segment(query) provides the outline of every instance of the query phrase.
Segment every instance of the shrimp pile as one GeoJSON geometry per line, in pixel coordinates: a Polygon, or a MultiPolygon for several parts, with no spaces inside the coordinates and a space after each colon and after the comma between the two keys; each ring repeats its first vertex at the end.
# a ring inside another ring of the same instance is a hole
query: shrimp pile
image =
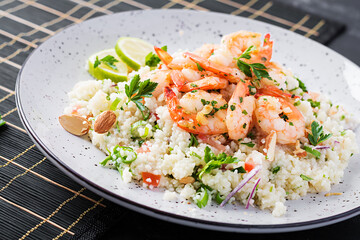
{"type": "MultiPolygon", "coordinates": [[[[156,97],[163,93],[171,118],[181,128],[189,132],[203,137],[206,136],[227,135],[229,140],[240,140],[246,137],[254,127],[259,135],[265,136],[276,134],[276,142],[280,144],[295,144],[297,140],[305,135],[305,121],[300,111],[293,105],[294,101],[298,97],[277,87],[277,81],[269,76],[269,72],[281,72],[279,66],[271,61],[273,44],[268,33],[262,41],[260,34],[251,32],[239,31],[223,37],[220,45],[206,44],[193,52],[186,52],[179,56],[173,57],[162,49],[155,47],[155,51],[163,63],[150,77],[151,81],[159,83],[153,95],[156,97]],[[247,72],[239,65],[239,61],[246,66],[252,66],[247,72]],[[265,77],[259,75],[257,70],[261,70],[265,77]]],[[[216,147],[222,149],[220,145],[216,147]]]]}

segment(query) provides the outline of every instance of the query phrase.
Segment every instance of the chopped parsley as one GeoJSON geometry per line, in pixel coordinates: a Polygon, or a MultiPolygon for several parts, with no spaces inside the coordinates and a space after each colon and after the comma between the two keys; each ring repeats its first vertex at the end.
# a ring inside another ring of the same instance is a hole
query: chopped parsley
{"type": "Polygon", "coordinates": [[[308,136],[308,138],[311,144],[315,146],[324,141],[328,139],[333,135],[331,134],[324,134],[323,131],[323,126],[320,126],[318,122],[314,121],[313,121],[311,125],[311,128],[312,134],[309,133],[308,136]]]}
{"type": "Polygon", "coordinates": [[[150,114],[147,108],[147,107],[144,106],[143,102],[143,98],[148,97],[152,97],[152,93],[155,89],[157,87],[158,83],[152,82],[148,79],[142,82],[140,82],[140,77],[139,75],[135,75],[132,79],[129,85],[125,83],[125,92],[128,98],[128,103],[131,101],[135,103],[138,108],[141,112],[144,119],[145,120],[149,119],[150,114]]]}
{"type": "Polygon", "coordinates": [[[200,71],[204,71],[205,69],[201,67],[199,63],[196,63],[198,71],[199,70],[200,71]]]}
{"type": "Polygon", "coordinates": [[[281,167],[279,166],[275,166],[277,167],[272,168],[271,172],[274,174],[275,174],[279,172],[281,167]]]}
{"type": "Polygon", "coordinates": [[[314,101],[311,99],[306,100],[309,102],[310,102],[312,108],[318,107],[319,109],[320,107],[320,102],[314,101]]]}
{"type": "Polygon", "coordinates": [[[285,122],[290,119],[288,117],[288,116],[282,112],[279,116],[281,117],[279,118],[282,118],[285,122]]]}
{"type": "Polygon", "coordinates": [[[230,107],[231,111],[233,111],[237,108],[236,107],[235,105],[231,105],[230,107]]]}
{"type": "Polygon", "coordinates": [[[245,122],[243,125],[244,130],[246,128],[247,124],[245,122]]]}
{"type": "Polygon", "coordinates": [[[199,173],[199,179],[201,179],[204,173],[209,173],[214,169],[220,168],[222,164],[227,164],[240,162],[238,161],[240,160],[235,157],[228,155],[225,153],[221,153],[217,155],[214,154],[208,146],[207,146],[204,151],[204,160],[206,163],[206,164],[201,170],[199,173]]]}
{"type": "Polygon", "coordinates": [[[241,112],[245,115],[247,115],[248,114],[246,110],[244,110],[241,112]]]}

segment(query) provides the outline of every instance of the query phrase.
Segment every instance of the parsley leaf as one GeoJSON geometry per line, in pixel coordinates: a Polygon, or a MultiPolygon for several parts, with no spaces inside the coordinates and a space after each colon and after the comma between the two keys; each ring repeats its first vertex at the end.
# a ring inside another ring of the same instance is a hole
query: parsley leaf
{"type": "Polygon", "coordinates": [[[225,153],[221,153],[217,155],[214,154],[208,146],[207,146],[204,151],[204,160],[206,163],[207,164],[203,167],[199,173],[199,179],[201,179],[204,173],[209,173],[214,169],[220,168],[222,164],[225,164],[236,163],[240,160],[235,157],[228,155],[225,153]]]}
{"type": "Polygon", "coordinates": [[[103,58],[99,60],[97,55],[96,58],[96,59],[94,63],[94,68],[96,68],[102,63],[103,63],[114,70],[118,70],[116,66],[114,64],[115,62],[119,62],[116,58],[110,55],[108,55],[103,58]]]}
{"type": "Polygon", "coordinates": [[[150,114],[149,113],[147,107],[144,106],[143,102],[143,98],[148,97],[152,97],[152,93],[155,89],[157,87],[158,83],[152,82],[148,79],[142,82],[140,82],[140,77],[139,75],[135,75],[131,81],[130,84],[131,85],[125,84],[125,92],[128,98],[128,103],[131,101],[135,103],[138,108],[141,112],[145,121],[146,120],[148,119],[150,114]]]}
{"type": "Polygon", "coordinates": [[[268,78],[266,79],[272,80],[272,79],[269,75],[269,73],[265,70],[267,69],[264,64],[258,63],[254,63],[250,64],[240,60],[242,58],[247,59],[251,59],[250,53],[256,48],[252,45],[243,52],[237,59],[237,65],[240,70],[247,76],[249,77],[253,77],[252,72],[253,72],[256,78],[257,79],[254,80],[259,81],[263,78],[268,78]]]}
{"type": "Polygon", "coordinates": [[[331,134],[324,134],[323,131],[323,126],[320,126],[318,122],[314,121],[313,121],[311,125],[311,128],[312,134],[308,134],[308,138],[311,144],[315,146],[320,143],[328,139],[333,135],[331,134]]]}
{"type": "MultiPolygon", "coordinates": [[[[146,55],[145,60],[145,65],[146,65],[150,67],[156,67],[161,61],[160,59],[155,53],[151,52],[150,53],[146,55]]],[[[165,51],[167,51],[167,46],[164,46],[160,48],[164,50],[165,51]]]]}
{"type": "Polygon", "coordinates": [[[249,58],[251,58],[250,53],[257,48],[253,45],[252,45],[246,49],[240,56],[239,58],[251,59],[249,58]]]}

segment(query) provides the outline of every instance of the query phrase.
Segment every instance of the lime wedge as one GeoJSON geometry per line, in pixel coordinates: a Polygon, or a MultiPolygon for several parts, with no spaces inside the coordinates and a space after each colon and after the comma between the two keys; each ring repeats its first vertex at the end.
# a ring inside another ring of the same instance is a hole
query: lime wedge
{"type": "Polygon", "coordinates": [[[115,47],[116,52],[123,62],[124,62],[130,67],[135,70],[138,70],[140,67],[145,66],[145,57],[151,52],[153,52],[153,45],[143,40],[137,38],[129,37],[120,37],[115,47]]]}
{"type": "Polygon", "coordinates": [[[127,77],[128,71],[127,65],[122,61],[119,58],[116,53],[114,49],[108,49],[99,52],[89,57],[88,61],[89,69],[89,73],[94,77],[99,80],[106,79],[110,79],[114,82],[118,82],[127,81],[127,77]],[[96,67],[94,67],[94,66],[96,59],[100,60],[109,55],[113,57],[118,61],[113,63],[113,68],[106,64],[106,62],[101,61],[101,63],[96,67]]]}

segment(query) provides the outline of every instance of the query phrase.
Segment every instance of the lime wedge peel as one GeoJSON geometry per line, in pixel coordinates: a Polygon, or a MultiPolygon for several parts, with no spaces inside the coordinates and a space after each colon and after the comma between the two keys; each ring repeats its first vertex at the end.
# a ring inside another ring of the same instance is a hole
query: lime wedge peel
{"type": "Polygon", "coordinates": [[[140,67],[145,66],[145,57],[151,52],[153,52],[153,45],[143,40],[137,38],[129,37],[120,37],[115,47],[116,52],[122,61],[126,63],[128,66],[137,71],[140,67]]]}
{"type": "Polygon", "coordinates": [[[114,49],[108,49],[99,52],[89,57],[88,61],[89,69],[89,73],[94,77],[99,80],[106,79],[110,79],[114,82],[118,82],[127,81],[128,68],[126,64],[119,58],[114,49]],[[99,60],[109,55],[110,55],[114,57],[119,62],[115,62],[114,65],[116,66],[117,70],[115,70],[111,68],[103,63],[102,63],[95,68],[94,69],[94,65],[97,56],[99,60]]]}

